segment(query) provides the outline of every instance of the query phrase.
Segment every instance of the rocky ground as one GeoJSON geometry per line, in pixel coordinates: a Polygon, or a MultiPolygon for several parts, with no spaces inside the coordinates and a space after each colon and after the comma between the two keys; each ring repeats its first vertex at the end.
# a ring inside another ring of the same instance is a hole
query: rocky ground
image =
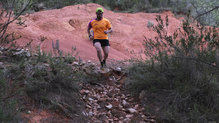
{"type": "MultiPolygon", "coordinates": [[[[76,61],[71,64],[72,70],[77,72],[81,68],[87,75],[92,76],[90,80],[86,82],[80,82],[80,88],[79,92],[86,108],[81,114],[77,116],[78,120],[76,121],[81,121],[82,116],[88,118],[85,120],[91,123],[128,123],[132,122],[143,123],[155,123],[154,116],[145,113],[145,109],[141,105],[138,97],[134,97],[126,90],[124,85],[125,79],[127,75],[124,69],[118,66],[120,65],[114,65],[110,64],[108,68],[100,69],[98,64],[92,62],[89,60],[85,62],[80,62],[76,61]],[[101,81],[95,78],[97,75],[101,81]]],[[[75,122],[76,119],[66,117],[61,113],[56,113],[52,111],[44,109],[42,109],[35,107],[33,101],[25,99],[25,110],[22,114],[26,120],[31,123],[36,123],[34,122],[40,123],[55,122],[59,123],[60,122],[71,122],[69,123],[75,122]]],[[[21,49],[12,50],[5,52],[4,49],[0,49],[0,60],[0,67],[1,69],[5,68],[5,64],[9,64],[3,60],[9,57],[9,56],[13,57],[18,56],[31,57],[31,53],[27,50],[21,49]]]]}
{"type": "Polygon", "coordinates": [[[123,73],[119,67],[118,67],[114,69],[110,68],[112,69],[105,68],[104,70],[100,70],[100,74],[106,78],[104,83],[87,83],[81,84],[82,90],[80,90],[80,92],[86,105],[86,112],[82,112],[89,117],[90,117],[92,123],[128,123],[132,122],[143,123],[151,123],[155,122],[154,117],[144,113],[144,109],[139,103],[138,99],[132,96],[125,90],[124,85],[125,73],[123,73]],[[111,75],[108,74],[111,73],[111,75]]]}

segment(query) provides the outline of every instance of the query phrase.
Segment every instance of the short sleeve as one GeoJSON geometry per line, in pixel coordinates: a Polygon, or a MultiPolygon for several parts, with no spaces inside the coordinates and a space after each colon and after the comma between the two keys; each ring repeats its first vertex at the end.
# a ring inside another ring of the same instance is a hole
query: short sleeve
{"type": "Polygon", "coordinates": [[[92,28],[91,22],[93,21],[91,20],[88,25],[88,28],[92,28]]]}

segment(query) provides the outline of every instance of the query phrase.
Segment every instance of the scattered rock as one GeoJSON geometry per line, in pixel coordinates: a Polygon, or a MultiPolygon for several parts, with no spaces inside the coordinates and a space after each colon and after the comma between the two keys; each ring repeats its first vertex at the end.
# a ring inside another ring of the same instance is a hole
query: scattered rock
{"type": "Polygon", "coordinates": [[[113,106],[110,104],[106,106],[106,108],[111,109],[112,109],[113,106]]]}
{"type": "Polygon", "coordinates": [[[123,106],[127,106],[129,104],[124,100],[122,100],[122,104],[123,106]]]}
{"type": "Polygon", "coordinates": [[[83,95],[84,94],[88,94],[89,92],[89,90],[82,89],[81,91],[80,89],[80,93],[83,95]]]}
{"type": "Polygon", "coordinates": [[[120,67],[116,67],[115,70],[115,71],[120,73],[121,71],[122,73],[122,69],[120,67]]]}
{"type": "Polygon", "coordinates": [[[83,99],[87,105],[86,106],[86,112],[88,112],[87,116],[91,118],[91,122],[116,122],[120,123],[127,122],[141,122],[143,123],[148,117],[145,116],[143,112],[143,108],[137,103],[131,95],[123,92],[124,88],[123,83],[117,81],[116,77],[121,77],[121,76],[118,72],[122,69],[117,67],[117,71],[109,68],[102,70],[98,69],[94,69],[98,66],[93,66],[94,64],[90,62],[86,62],[82,67],[86,69],[90,70],[90,72],[95,72],[96,70],[100,70],[96,73],[103,75],[106,79],[106,83],[99,83],[94,85],[96,86],[91,86],[90,83],[86,83],[82,84],[82,88],[79,92],[83,95],[83,99]]]}
{"type": "Polygon", "coordinates": [[[94,99],[90,98],[87,99],[90,101],[94,101],[94,99]]]}
{"type": "Polygon", "coordinates": [[[31,55],[30,51],[27,51],[26,53],[26,57],[31,57],[31,55]]]}
{"type": "Polygon", "coordinates": [[[28,109],[27,114],[31,114],[31,111],[29,110],[28,109]]]}
{"type": "Polygon", "coordinates": [[[126,115],[126,118],[129,118],[133,117],[133,114],[130,114],[126,115]]]}
{"type": "Polygon", "coordinates": [[[137,109],[136,111],[134,108],[130,108],[127,110],[131,113],[137,113],[137,109]]]}
{"type": "Polygon", "coordinates": [[[91,63],[91,60],[88,60],[87,63],[91,63]]]}
{"type": "Polygon", "coordinates": [[[14,53],[14,55],[19,55],[24,54],[25,50],[24,52],[24,49],[22,49],[19,51],[14,53]]]}
{"type": "Polygon", "coordinates": [[[79,65],[79,63],[75,61],[71,64],[74,65],[79,65]]]}

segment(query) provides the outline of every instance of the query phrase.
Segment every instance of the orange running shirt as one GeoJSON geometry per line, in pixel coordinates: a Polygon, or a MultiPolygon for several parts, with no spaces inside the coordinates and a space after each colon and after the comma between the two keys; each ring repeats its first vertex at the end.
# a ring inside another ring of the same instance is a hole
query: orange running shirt
{"type": "Polygon", "coordinates": [[[94,39],[108,39],[107,33],[106,35],[104,32],[104,31],[112,27],[111,26],[111,25],[108,19],[104,18],[101,18],[103,19],[99,21],[95,19],[91,21],[90,21],[88,26],[92,28],[94,33],[94,39]]]}

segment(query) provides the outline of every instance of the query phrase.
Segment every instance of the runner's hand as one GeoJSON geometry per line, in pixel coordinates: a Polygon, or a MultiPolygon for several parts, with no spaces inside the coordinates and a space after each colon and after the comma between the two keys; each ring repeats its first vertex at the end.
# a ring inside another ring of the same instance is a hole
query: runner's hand
{"type": "Polygon", "coordinates": [[[103,32],[106,34],[110,33],[106,30],[103,32]]]}
{"type": "Polygon", "coordinates": [[[95,38],[91,35],[89,35],[89,39],[92,40],[95,38]]]}

